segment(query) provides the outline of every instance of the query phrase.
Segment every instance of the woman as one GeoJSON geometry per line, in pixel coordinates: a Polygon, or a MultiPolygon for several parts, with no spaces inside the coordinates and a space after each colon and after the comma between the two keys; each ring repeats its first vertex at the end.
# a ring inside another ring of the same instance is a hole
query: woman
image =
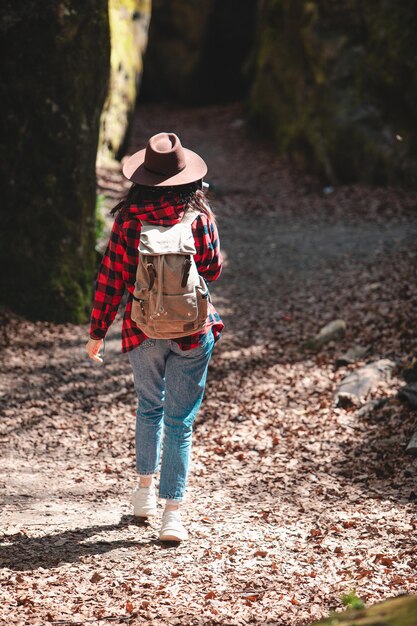
{"type": "Polygon", "coordinates": [[[187,209],[199,212],[191,226],[196,251],[194,258],[199,274],[208,282],[216,280],[220,275],[222,263],[217,229],[213,214],[202,191],[207,166],[201,157],[182,146],[178,137],[173,133],[160,133],[150,138],[146,148],[135,153],[124,163],[123,174],[133,183],[126,198],[111,211],[115,218],[108,245],[97,276],[87,353],[95,361],[101,361],[100,350],[104,338],[117,312],[124,290],[128,289],[128,298],[123,321],[122,336],[122,351],[128,353],[133,372],[138,401],[136,425],[136,468],[140,479],[133,493],[134,515],[141,517],[157,514],[157,503],[154,479],[161,459],[159,497],[166,500],[159,539],[179,541],[189,538],[181,519],[181,510],[187,482],[192,441],[193,424],[204,394],[208,365],[214,344],[219,338],[224,324],[210,301],[204,327],[193,334],[174,339],[153,339],[148,337],[131,318],[132,302],[138,262],[138,252],[142,223],[166,226],[179,223],[187,209]]]}

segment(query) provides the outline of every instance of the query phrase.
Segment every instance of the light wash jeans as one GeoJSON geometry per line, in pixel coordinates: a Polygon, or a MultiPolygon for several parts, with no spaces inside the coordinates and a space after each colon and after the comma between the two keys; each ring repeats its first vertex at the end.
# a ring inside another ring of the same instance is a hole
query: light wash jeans
{"type": "Polygon", "coordinates": [[[203,398],[208,367],[214,344],[214,337],[211,330],[202,338],[202,344],[195,348],[183,351],[175,341],[162,339],[147,339],[128,353],[134,376],[135,389],[138,396],[138,407],[136,421],[136,468],[139,475],[153,474],[158,471],[162,448],[162,458],[159,487],[159,498],[183,501],[186,487],[191,453],[193,424],[203,398]]]}

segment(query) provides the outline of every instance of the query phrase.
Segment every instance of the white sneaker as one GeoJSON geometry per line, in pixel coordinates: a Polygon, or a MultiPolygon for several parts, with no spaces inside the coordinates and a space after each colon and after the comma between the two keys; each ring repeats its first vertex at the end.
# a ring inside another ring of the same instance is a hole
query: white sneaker
{"type": "Polygon", "coordinates": [[[163,514],[162,525],[159,535],[159,539],[162,541],[180,541],[188,539],[188,532],[183,525],[181,519],[181,512],[178,508],[177,510],[165,510],[163,514]]]}
{"type": "Polygon", "coordinates": [[[155,486],[151,485],[150,487],[142,487],[136,486],[133,492],[132,499],[133,506],[134,508],[133,515],[139,517],[145,517],[152,516],[157,514],[157,502],[155,486]]]}

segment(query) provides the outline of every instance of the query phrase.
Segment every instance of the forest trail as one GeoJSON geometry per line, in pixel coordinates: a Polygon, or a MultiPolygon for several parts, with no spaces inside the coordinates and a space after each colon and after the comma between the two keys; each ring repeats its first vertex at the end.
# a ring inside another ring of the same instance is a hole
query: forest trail
{"type": "MultiPolygon", "coordinates": [[[[403,451],[415,427],[415,414],[397,399],[401,371],[415,352],[417,195],[359,185],[328,188],[273,155],[268,142],[249,140],[239,104],[191,109],[141,105],[132,130],[130,152],[142,147],[150,135],[162,130],[178,132],[184,145],[201,153],[207,162],[225,261],[224,273],[213,289],[213,297],[227,327],[211,362],[205,402],[196,421],[191,469],[184,516],[191,539],[175,548],[157,541],[160,518],[139,525],[131,515],[130,496],[134,481],[134,392],[128,359],[120,353],[120,319],[109,332],[104,366],[96,366],[84,353],[88,327],[30,322],[4,315],[1,390],[1,561],[0,623],[25,625],[60,624],[269,624],[301,626],[342,607],[341,597],[353,589],[368,603],[405,592],[417,592],[415,542],[417,523],[416,462],[403,451]],[[379,386],[364,409],[333,407],[335,385],[358,364],[336,369],[335,358],[355,343],[368,347],[365,362],[387,357],[397,363],[392,378],[379,386]],[[302,342],[336,317],[346,320],[347,334],[316,353],[301,349],[302,342]]],[[[101,192],[117,196],[123,187],[120,173],[100,172],[101,192]]]]}

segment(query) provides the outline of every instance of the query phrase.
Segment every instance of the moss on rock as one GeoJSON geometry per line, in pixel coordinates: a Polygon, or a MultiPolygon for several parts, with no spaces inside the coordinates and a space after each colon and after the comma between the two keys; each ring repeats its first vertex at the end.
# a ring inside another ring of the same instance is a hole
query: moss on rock
{"type": "Polygon", "coordinates": [[[417,596],[401,596],[377,604],[368,608],[358,610],[354,609],[349,610],[344,613],[333,614],[329,619],[318,622],[311,626],[417,626],[417,596]]]}
{"type": "Polygon", "coordinates": [[[369,181],[379,183],[398,183],[413,186],[417,185],[417,133],[415,128],[413,107],[417,88],[417,40],[414,35],[417,27],[417,15],[412,0],[398,3],[375,0],[362,4],[349,0],[340,3],[312,0],[266,0],[261,18],[257,47],[255,76],[248,104],[248,116],[253,126],[273,132],[278,150],[289,155],[309,168],[324,175],[331,182],[369,181]]]}
{"type": "Polygon", "coordinates": [[[109,64],[109,37],[107,0],[67,0],[39,3],[34,0],[7,1],[2,14],[1,27],[8,53],[5,59],[4,78],[0,88],[4,111],[4,140],[1,146],[1,176],[5,184],[4,210],[2,228],[0,232],[1,302],[28,317],[63,322],[83,322],[89,313],[95,265],[94,239],[96,187],[95,165],[100,115],[107,88],[109,64]]]}

